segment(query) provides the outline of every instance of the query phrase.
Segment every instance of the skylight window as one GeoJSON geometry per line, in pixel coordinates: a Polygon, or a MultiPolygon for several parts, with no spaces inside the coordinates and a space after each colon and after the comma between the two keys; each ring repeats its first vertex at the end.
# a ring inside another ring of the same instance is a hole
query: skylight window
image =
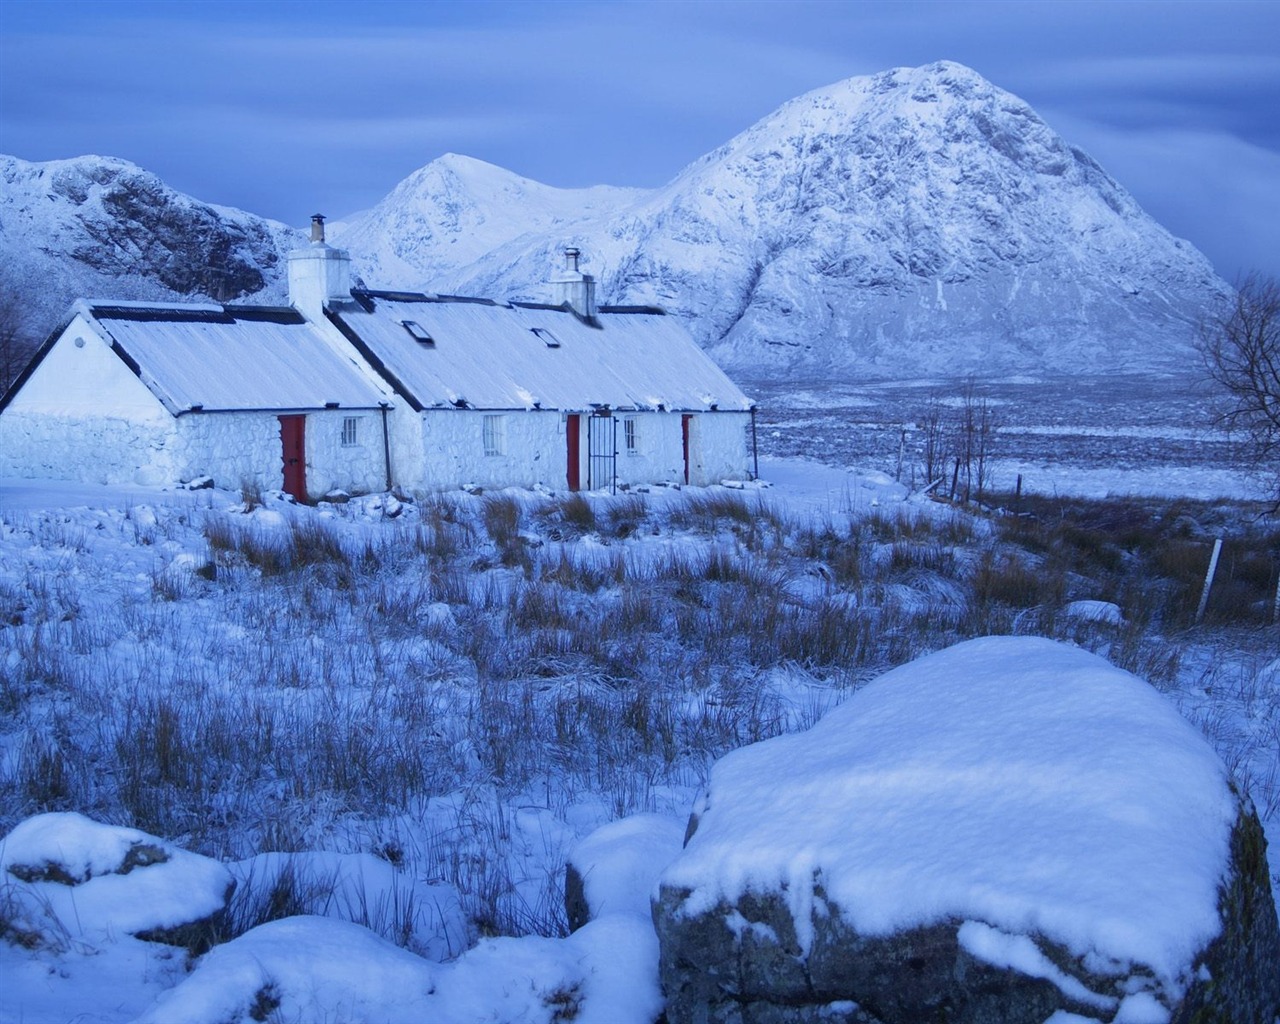
{"type": "Polygon", "coordinates": [[[560,347],[561,344],[559,340],[550,330],[545,328],[534,327],[529,329],[539,338],[544,341],[547,347],[553,348],[560,347]]]}
{"type": "Polygon", "coordinates": [[[414,321],[410,320],[401,321],[402,325],[414,339],[425,346],[434,347],[435,341],[433,337],[421,325],[414,321]]]}

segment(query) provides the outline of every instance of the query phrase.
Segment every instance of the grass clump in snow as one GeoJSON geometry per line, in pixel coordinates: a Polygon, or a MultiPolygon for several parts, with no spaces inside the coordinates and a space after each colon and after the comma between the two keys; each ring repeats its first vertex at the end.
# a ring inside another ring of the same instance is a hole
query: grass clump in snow
{"type": "MultiPolygon", "coordinates": [[[[161,508],[149,545],[123,516],[110,534],[52,514],[13,526],[0,542],[25,559],[51,531],[93,537],[82,548],[60,546],[45,569],[11,573],[0,581],[0,643],[17,656],[0,657],[0,716],[18,754],[0,765],[0,829],[40,810],[73,809],[136,825],[213,855],[243,857],[269,849],[401,849],[406,869],[456,886],[481,932],[556,934],[563,928],[556,829],[521,832],[531,815],[544,824],[585,805],[611,817],[648,809],[681,813],[713,760],[740,745],[808,724],[861,681],[893,665],[975,634],[1036,633],[1071,640],[1168,687],[1187,676],[1185,629],[1203,578],[1204,540],[1165,512],[1166,539],[1142,537],[1133,510],[1073,518],[1060,506],[1036,506],[1037,518],[980,519],[942,506],[790,516],[738,492],[689,490],[657,496],[435,495],[407,504],[399,517],[361,516],[359,499],[337,508],[205,512],[184,523],[161,508]],[[213,556],[212,580],[156,570],[157,549],[172,544],[213,556]],[[1115,603],[1115,621],[1080,618],[1067,609],[1082,598],[1115,603]]],[[[1280,762],[1280,700],[1260,675],[1209,679],[1190,712],[1233,750],[1262,807],[1280,801],[1265,764],[1280,762]]],[[[1224,550],[1220,579],[1244,589],[1244,624],[1274,578],[1263,569],[1276,534],[1259,533],[1224,550]]],[[[1215,595],[1209,620],[1221,622],[1234,613],[1215,595]]]]}

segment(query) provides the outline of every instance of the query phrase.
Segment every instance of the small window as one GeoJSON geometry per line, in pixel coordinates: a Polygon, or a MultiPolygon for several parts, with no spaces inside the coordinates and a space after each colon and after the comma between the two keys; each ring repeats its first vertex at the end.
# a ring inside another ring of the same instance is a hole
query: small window
{"type": "Polygon", "coordinates": [[[534,327],[529,330],[543,341],[547,347],[555,348],[560,346],[560,341],[549,329],[534,327]]]}
{"type": "Polygon", "coordinates": [[[484,415],[483,420],[483,437],[484,455],[489,456],[500,456],[505,454],[506,446],[506,440],[505,417],[500,415],[484,415]]]}
{"type": "Polygon", "coordinates": [[[434,347],[435,343],[434,338],[421,325],[414,321],[409,320],[401,321],[402,325],[411,336],[422,345],[429,347],[434,347]]]}
{"type": "Polygon", "coordinates": [[[358,417],[344,417],[341,436],[341,445],[344,447],[353,447],[358,445],[358,417]]]}
{"type": "Polygon", "coordinates": [[[635,417],[627,417],[623,418],[624,449],[628,455],[639,455],[639,437],[638,422],[635,417]]]}

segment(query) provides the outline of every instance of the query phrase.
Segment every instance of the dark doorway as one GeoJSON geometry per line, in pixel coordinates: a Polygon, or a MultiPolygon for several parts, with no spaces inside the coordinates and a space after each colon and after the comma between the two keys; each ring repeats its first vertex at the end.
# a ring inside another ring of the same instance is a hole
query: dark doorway
{"type": "Polygon", "coordinates": [[[299,501],[307,500],[305,465],[305,415],[300,415],[279,415],[283,468],[283,490],[299,501]]]}
{"type": "Polygon", "coordinates": [[[682,417],[682,440],[684,475],[684,482],[687,486],[691,481],[690,464],[690,438],[691,424],[693,416],[685,413],[682,417]]]}
{"type": "Polygon", "coordinates": [[[569,491],[577,491],[581,489],[580,459],[580,416],[576,414],[569,414],[566,418],[567,462],[567,483],[569,491]]]}

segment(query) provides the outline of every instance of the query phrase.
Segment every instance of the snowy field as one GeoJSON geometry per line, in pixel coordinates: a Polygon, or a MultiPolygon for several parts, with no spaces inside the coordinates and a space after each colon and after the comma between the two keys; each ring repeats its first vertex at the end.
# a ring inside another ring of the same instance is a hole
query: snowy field
{"type": "Polygon", "coordinates": [[[1105,498],[1112,495],[1146,495],[1212,500],[1218,498],[1247,499],[1257,496],[1260,485],[1234,455],[1228,437],[1212,427],[1214,405],[1198,379],[1116,375],[1107,377],[1019,378],[979,382],[945,378],[847,385],[824,382],[776,384],[766,381],[748,381],[743,388],[762,405],[758,428],[760,450],[776,457],[803,456],[831,464],[873,467],[911,484],[915,458],[923,442],[921,425],[932,401],[957,416],[968,395],[988,405],[996,428],[991,444],[993,488],[1013,492],[1019,473],[1026,492],[1105,498]]]}
{"type": "MultiPolygon", "coordinates": [[[[1250,544],[1275,545],[1275,529],[1218,506],[1183,511],[1171,548],[1125,557],[1094,537],[1063,554],[1052,537],[929,501],[894,481],[882,458],[844,457],[857,432],[830,411],[796,405],[761,427],[774,451],[801,435],[832,463],[881,467],[849,472],[790,457],[762,459],[763,484],[580,497],[513,492],[365,498],[307,509],[270,494],[260,507],[231,492],[168,492],[0,481],[0,833],[43,811],[76,811],[221,862],[237,884],[225,942],[195,964],[179,950],[131,939],[106,922],[29,928],[39,940],[0,943],[0,1021],[240,1020],[226,993],[263,989],[266,964],[295,986],[355,991],[370,977],[437,992],[438,1020],[649,1021],[659,1004],[652,927],[633,911],[604,917],[568,938],[562,894],[564,865],[576,847],[605,824],[643,812],[657,835],[679,834],[715,760],[757,740],[809,727],[878,673],[968,637],[1004,633],[1047,635],[1091,650],[1148,680],[1205,736],[1258,807],[1273,846],[1280,841],[1280,658],[1262,581],[1243,605],[1213,604],[1208,625],[1192,626],[1186,609],[1199,595],[1177,558],[1201,559],[1209,529],[1228,523],[1250,544]],[[288,958],[304,940],[282,916],[299,912],[327,919],[305,941],[326,952],[307,967],[288,958]]],[[[337,1008],[306,1002],[293,990],[276,994],[305,1019],[414,1019],[414,1009],[391,999],[337,1008]]],[[[40,917],[6,883],[0,891],[0,927],[40,917]]],[[[1126,434],[1071,434],[1107,445],[1146,438],[1139,413],[1126,434]]],[[[1058,442],[1048,418],[1017,436],[1048,439],[1033,463],[1058,442]]],[[[1180,440],[1150,435],[1163,460],[1180,440]]],[[[848,414],[876,396],[861,391],[840,408],[848,414]]]]}

